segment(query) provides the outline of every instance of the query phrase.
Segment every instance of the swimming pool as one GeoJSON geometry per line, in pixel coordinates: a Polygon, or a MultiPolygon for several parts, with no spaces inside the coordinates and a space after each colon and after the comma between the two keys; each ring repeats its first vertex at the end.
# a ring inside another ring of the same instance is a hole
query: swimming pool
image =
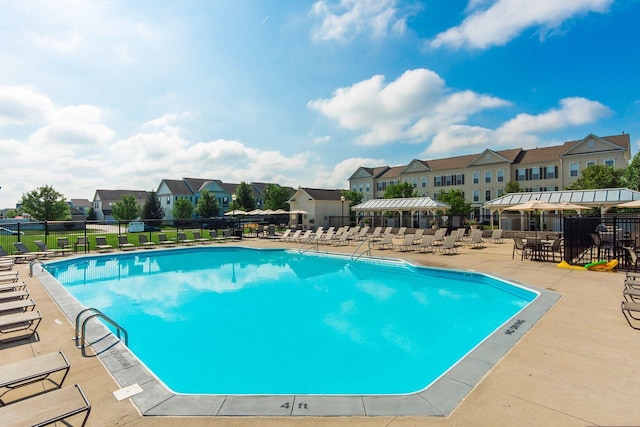
{"type": "MultiPolygon", "coordinates": [[[[179,393],[233,395],[406,395],[423,391],[536,298],[538,293],[482,274],[432,269],[399,262],[366,259],[355,261],[343,256],[303,254],[294,251],[204,247],[164,251],[105,255],[47,263],[47,269],[85,306],[98,308],[129,330],[131,350],[172,390],[179,393]]],[[[505,330],[519,329],[517,321],[505,330]]]]}

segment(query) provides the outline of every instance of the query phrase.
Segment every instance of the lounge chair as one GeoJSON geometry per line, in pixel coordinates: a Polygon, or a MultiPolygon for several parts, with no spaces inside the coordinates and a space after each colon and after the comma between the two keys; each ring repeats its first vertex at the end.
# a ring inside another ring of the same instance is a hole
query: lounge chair
{"type": "Polygon", "coordinates": [[[302,232],[302,230],[298,229],[293,234],[283,240],[286,242],[296,242],[302,232]]]}
{"type": "Polygon", "coordinates": [[[69,253],[73,250],[69,248],[60,248],[52,249],[48,248],[46,244],[43,242],[39,240],[35,240],[34,242],[37,246],[41,252],[48,252],[54,255],[56,255],[61,256],[69,253]]]}
{"type": "Polygon", "coordinates": [[[396,237],[401,238],[399,237],[404,237],[407,229],[407,227],[400,227],[397,233],[396,232],[396,237]]]}
{"type": "Polygon", "coordinates": [[[3,302],[0,302],[0,315],[3,315],[9,313],[33,311],[36,305],[34,299],[21,299],[19,300],[3,302]]]}
{"type": "Polygon", "coordinates": [[[344,232],[337,237],[329,241],[332,246],[339,246],[350,245],[352,238],[351,240],[351,236],[348,232],[344,232]]]}
{"type": "Polygon", "coordinates": [[[406,251],[411,250],[413,246],[414,236],[413,234],[406,234],[401,244],[395,244],[393,247],[394,250],[406,251]]]}
{"type": "Polygon", "coordinates": [[[42,319],[42,314],[38,311],[33,311],[24,313],[8,314],[0,317],[0,342],[4,343],[31,338],[35,334],[42,319]]]}
{"type": "Polygon", "coordinates": [[[32,260],[35,259],[35,256],[31,254],[8,254],[5,249],[1,246],[0,247],[0,257],[4,260],[9,259],[13,259],[15,262],[32,260]]]}
{"type": "Polygon", "coordinates": [[[443,254],[456,254],[457,252],[456,241],[456,236],[454,235],[448,235],[450,236],[446,236],[443,245],[438,248],[438,251],[443,254]]]}
{"type": "Polygon", "coordinates": [[[446,228],[440,228],[435,231],[433,238],[433,244],[436,245],[442,244],[447,230],[446,228]]]}
{"type": "Polygon", "coordinates": [[[79,385],[76,384],[72,386],[66,387],[20,401],[0,408],[0,419],[4,420],[4,425],[19,426],[45,426],[84,413],[84,418],[80,425],[84,426],[90,414],[91,406],[79,385]]]}
{"type": "Polygon", "coordinates": [[[331,244],[332,240],[334,240],[336,237],[334,230],[330,229],[325,233],[323,234],[321,238],[318,239],[318,243],[325,244],[331,244]]]}
{"type": "Polygon", "coordinates": [[[624,297],[626,301],[633,302],[639,302],[640,300],[640,289],[639,289],[631,287],[629,288],[625,288],[623,292],[623,297],[624,297]]]}
{"type": "Polygon", "coordinates": [[[503,230],[501,229],[493,229],[491,236],[487,239],[492,243],[501,243],[503,242],[502,237],[503,230]]]}
{"type": "Polygon", "coordinates": [[[640,329],[640,326],[636,323],[640,322],[640,303],[626,301],[622,301],[621,306],[621,310],[625,318],[630,326],[635,329],[640,329]],[[635,321],[633,322],[630,320],[632,319],[635,321]],[[634,322],[636,325],[634,327],[634,322]]]}
{"type": "Polygon", "coordinates": [[[195,240],[191,239],[188,239],[185,232],[179,232],[177,235],[177,242],[178,244],[191,245],[195,244],[195,240]]]}
{"type": "Polygon", "coordinates": [[[393,234],[385,234],[381,240],[373,244],[374,249],[380,249],[378,250],[388,249],[392,249],[393,247],[393,234]]]}
{"type": "Polygon", "coordinates": [[[70,365],[62,351],[58,351],[41,355],[36,357],[0,366],[0,404],[4,405],[22,400],[29,397],[61,388],[66,378],[69,371],[70,365]],[[38,382],[38,388],[34,390],[34,394],[25,396],[25,393],[21,393],[18,399],[7,401],[5,396],[15,389],[31,385],[38,382]]]}
{"type": "Polygon", "coordinates": [[[422,240],[424,233],[425,230],[420,228],[418,229],[416,229],[416,230],[413,236],[414,236],[414,244],[417,244],[422,241],[422,240]]]}
{"type": "Polygon", "coordinates": [[[89,241],[87,237],[78,237],[74,245],[74,251],[77,252],[79,247],[84,248],[85,252],[89,250],[90,249],[90,245],[89,241]]]}
{"type": "Polygon", "coordinates": [[[158,240],[160,244],[160,245],[164,246],[171,247],[175,246],[176,242],[172,240],[168,240],[166,234],[164,233],[159,233],[158,236],[158,240]]]}
{"type": "Polygon", "coordinates": [[[54,253],[47,251],[37,252],[31,251],[21,242],[15,242],[13,243],[17,250],[19,255],[31,255],[36,258],[46,258],[54,253]]]}
{"type": "Polygon", "coordinates": [[[210,240],[202,237],[200,233],[200,231],[193,231],[193,240],[197,243],[202,244],[209,243],[210,240]]]}
{"type": "Polygon", "coordinates": [[[358,241],[364,240],[367,238],[367,234],[369,230],[370,227],[368,226],[364,226],[353,236],[354,238],[354,240],[360,240],[358,241]]]}
{"type": "Polygon", "coordinates": [[[427,252],[433,253],[434,249],[434,247],[432,244],[433,239],[433,235],[424,235],[421,242],[416,245],[414,249],[424,253],[427,252]]]}
{"type": "Polygon", "coordinates": [[[0,270],[5,271],[12,270],[13,267],[15,263],[15,258],[11,258],[7,257],[8,258],[0,258],[0,270]]]}
{"type": "Polygon", "coordinates": [[[0,272],[0,283],[10,283],[17,282],[18,280],[19,272],[17,271],[2,271],[4,272],[0,272]]]}
{"type": "Polygon", "coordinates": [[[369,237],[370,240],[372,241],[381,239],[382,227],[379,226],[375,228],[373,232],[369,237]]]}
{"type": "Polygon", "coordinates": [[[26,290],[18,290],[16,291],[0,292],[0,303],[18,300],[25,299],[29,297],[29,292],[26,290]]]}
{"type": "Polygon", "coordinates": [[[482,230],[476,229],[472,231],[471,236],[469,241],[465,242],[465,244],[474,248],[483,248],[484,246],[484,242],[482,236],[483,233],[482,230]]]}
{"type": "Polygon", "coordinates": [[[286,229],[283,234],[277,237],[278,240],[282,241],[286,241],[287,240],[292,231],[291,229],[286,229]]]}
{"type": "Polygon", "coordinates": [[[139,244],[139,246],[144,248],[147,249],[151,249],[155,247],[155,243],[148,240],[146,235],[141,233],[142,234],[138,234],[139,244]]]}
{"type": "Polygon", "coordinates": [[[68,249],[71,251],[74,249],[72,245],[69,242],[68,238],[66,237],[60,237],[58,238],[57,239],[57,247],[60,249],[68,249]]]}
{"type": "Polygon", "coordinates": [[[5,284],[0,285],[0,293],[3,292],[9,292],[21,290],[26,289],[26,285],[24,282],[20,283],[16,282],[5,284]]]}
{"type": "Polygon", "coordinates": [[[118,245],[119,249],[124,251],[131,250],[135,249],[135,245],[129,242],[127,236],[125,235],[119,235],[118,238],[118,245]]]}
{"type": "Polygon", "coordinates": [[[102,236],[97,236],[96,238],[95,236],[96,245],[96,249],[100,252],[109,252],[114,250],[112,249],[114,249],[112,245],[107,244],[106,237],[102,236]]]}
{"type": "Polygon", "coordinates": [[[630,247],[626,247],[625,249],[627,250],[629,257],[627,264],[627,272],[630,272],[632,267],[633,268],[633,272],[637,272],[638,271],[639,263],[639,258],[634,248],[630,247]]]}
{"type": "Polygon", "coordinates": [[[300,235],[295,241],[295,242],[300,243],[306,243],[311,237],[312,231],[310,230],[308,230],[304,232],[306,233],[300,235]]]}

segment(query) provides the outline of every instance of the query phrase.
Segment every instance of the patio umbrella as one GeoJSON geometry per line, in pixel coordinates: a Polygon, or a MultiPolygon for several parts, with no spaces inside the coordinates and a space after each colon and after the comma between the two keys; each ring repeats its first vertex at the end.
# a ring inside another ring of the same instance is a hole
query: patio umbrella
{"type": "Polygon", "coordinates": [[[297,209],[289,211],[290,214],[308,214],[309,212],[303,210],[297,209]]]}
{"type": "MultiPolygon", "coordinates": [[[[516,205],[505,208],[504,210],[514,211],[529,212],[535,212],[559,210],[558,204],[554,204],[537,200],[531,200],[531,201],[516,205]]],[[[537,233],[538,227],[535,227],[536,237],[537,239],[537,233]]]]}
{"type": "Polygon", "coordinates": [[[640,208],[640,200],[635,200],[633,201],[626,202],[618,205],[615,207],[622,208],[640,208]]]}
{"type": "Polygon", "coordinates": [[[246,213],[248,215],[265,215],[266,213],[266,211],[259,209],[255,209],[246,213]]]}
{"type": "Polygon", "coordinates": [[[247,215],[247,212],[243,210],[237,209],[236,209],[224,213],[225,216],[231,215],[229,216],[243,215],[247,215]]]}
{"type": "Polygon", "coordinates": [[[279,209],[273,212],[274,215],[278,215],[289,214],[289,212],[283,209],[279,209]]]}

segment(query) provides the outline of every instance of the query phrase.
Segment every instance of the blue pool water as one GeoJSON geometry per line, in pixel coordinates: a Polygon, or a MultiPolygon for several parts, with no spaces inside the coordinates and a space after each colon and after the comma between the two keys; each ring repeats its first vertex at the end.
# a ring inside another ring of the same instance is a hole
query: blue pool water
{"type": "Polygon", "coordinates": [[[85,306],[98,308],[128,330],[130,350],[174,392],[194,394],[305,394],[364,395],[413,393],[425,388],[536,297],[537,293],[479,274],[418,267],[404,263],[367,260],[352,261],[347,257],[300,253],[286,250],[258,250],[243,248],[206,247],[99,256],[48,263],[45,268],[85,306]]]}

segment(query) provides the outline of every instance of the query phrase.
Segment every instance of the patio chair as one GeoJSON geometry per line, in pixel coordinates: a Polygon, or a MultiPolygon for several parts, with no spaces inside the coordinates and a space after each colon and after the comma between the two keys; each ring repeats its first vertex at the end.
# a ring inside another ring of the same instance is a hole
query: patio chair
{"type": "Polygon", "coordinates": [[[84,427],[90,414],[91,406],[79,385],[75,385],[59,389],[23,400],[7,406],[0,407],[0,419],[4,420],[4,425],[21,426],[41,426],[53,424],[58,421],[62,421],[80,414],[84,414],[84,417],[80,425],[84,427]]]}
{"type": "Polygon", "coordinates": [[[30,294],[29,293],[28,291],[23,289],[24,290],[12,291],[0,292],[0,303],[1,303],[20,300],[28,298],[30,294]]]}
{"type": "Polygon", "coordinates": [[[439,252],[443,254],[456,254],[457,252],[456,241],[456,236],[454,235],[450,235],[445,237],[444,242],[438,249],[439,252]]]}
{"type": "Polygon", "coordinates": [[[396,237],[404,237],[407,229],[407,227],[400,227],[397,233],[396,232],[396,237]]]}
{"type": "Polygon", "coordinates": [[[59,248],[54,249],[50,249],[44,242],[39,240],[35,240],[34,242],[40,251],[40,252],[47,253],[45,252],[51,253],[51,254],[60,256],[70,252],[73,250],[69,249],[59,248]]]}
{"type": "Polygon", "coordinates": [[[446,228],[440,228],[435,231],[435,232],[433,236],[433,244],[437,245],[442,243],[444,240],[445,235],[447,230],[446,228]]]}
{"type": "Polygon", "coordinates": [[[112,245],[107,244],[106,237],[102,236],[96,236],[95,239],[96,245],[96,249],[100,252],[109,252],[114,250],[112,249],[114,249],[112,245]]]}
{"type": "Polygon", "coordinates": [[[12,270],[14,265],[15,265],[15,258],[11,258],[7,257],[8,258],[0,258],[0,271],[7,271],[12,270]]]}
{"type": "MultiPolygon", "coordinates": [[[[21,290],[26,289],[26,285],[24,282],[20,283],[19,284],[16,279],[13,283],[9,283],[1,284],[0,287],[0,293],[5,292],[9,292],[21,290]]],[[[17,274],[16,277],[17,279],[17,274]]]]}
{"type": "Polygon", "coordinates": [[[7,314],[3,316],[0,316],[0,342],[4,343],[31,338],[35,334],[42,319],[42,314],[38,311],[30,311],[32,312],[27,312],[12,314],[7,314]]]}
{"type": "Polygon", "coordinates": [[[525,245],[521,237],[514,237],[513,240],[514,240],[514,244],[512,254],[512,260],[518,252],[521,256],[521,260],[525,260],[524,259],[529,257],[529,250],[525,245]]]}
{"type": "Polygon", "coordinates": [[[16,262],[25,261],[35,259],[35,255],[25,254],[8,254],[4,248],[0,245],[0,258],[5,261],[8,260],[13,259],[15,263],[16,262]]]}
{"type": "Polygon", "coordinates": [[[135,249],[135,245],[129,242],[127,236],[125,235],[119,235],[118,238],[118,246],[120,250],[126,251],[135,249]]]}
{"type": "Polygon", "coordinates": [[[282,241],[286,241],[287,237],[288,238],[292,231],[291,229],[286,229],[283,234],[277,238],[278,240],[282,241]]]}
{"type": "Polygon", "coordinates": [[[420,243],[422,240],[424,233],[425,230],[421,228],[417,229],[416,230],[413,236],[414,236],[414,242],[412,243],[416,244],[420,243]]]}
{"type": "Polygon", "coordinates": [[[330,244],[333,246],[337,246],[350,245],[351,239],[352,241],[350,233],[344,232],[336,238],[330,240],[330,244]]]}
{"type": "Polygon", "coordinates": [[[32,396],[44,393],[61,388],[66,378],[70,368],[70,365],[62,351],[58,351],[44,354],[39,356],[0,366],[0,404],[3,405],[16,402],[32,396]],[[38,387],[33,390],[33,394],[20,393],[17,399],[12,399],[8,401],[5,396],[10,395],[12,391],[23,387],[38,383],[38,387]]]}
{"type": "Polygon", "coordinates": [[[483,231],[478,229],[474,229],[476,230],[472,230],[470,239],[465,244],[474,248],[481,248],[485,247],[484,245],[484,241],[482,237],[483,231]]]}
{"type": "Polygon", "coordinates": [[[370,240],[372,241],[381,239],[382,227],[378,226],[377,228],[376,226],[373,232],[369,237],[370,240]]]}
{"type": "Polygon", "coordinates": [[[562,259],[563,255],[563,246],[562,248],[563,239],[559,238],[554,240],[552,244],[544,249],[545,253],[545,258],[549,259],[548,258],[548,256],[551,255],[552,261],[555,262],[555,257],[556,253],[559,254],[561,261],[562,259]]]}
{"type": "Polygon", "coordinates": [[[2,271],[4,272],[0,272],[0,283],[10,283],[17,282],[19,274],[18,271],[2,271]]]}
{"type": "Polygon", "coordinates": [[[66,249],[73,250],[73,246],[69,243],[69,241],[67,237],[61,237],[57,238],[57,247],[60,249],[66,249]]]}
{"type": "Polygon", "coordinates": [[[142,234],[138,234],[138,238],[139,242],[138,243],[140,247],[147,249],[151,249],[155,247],[155,243],[151,241],[148,240],[146,235],[141,233],[142,234]]]}

